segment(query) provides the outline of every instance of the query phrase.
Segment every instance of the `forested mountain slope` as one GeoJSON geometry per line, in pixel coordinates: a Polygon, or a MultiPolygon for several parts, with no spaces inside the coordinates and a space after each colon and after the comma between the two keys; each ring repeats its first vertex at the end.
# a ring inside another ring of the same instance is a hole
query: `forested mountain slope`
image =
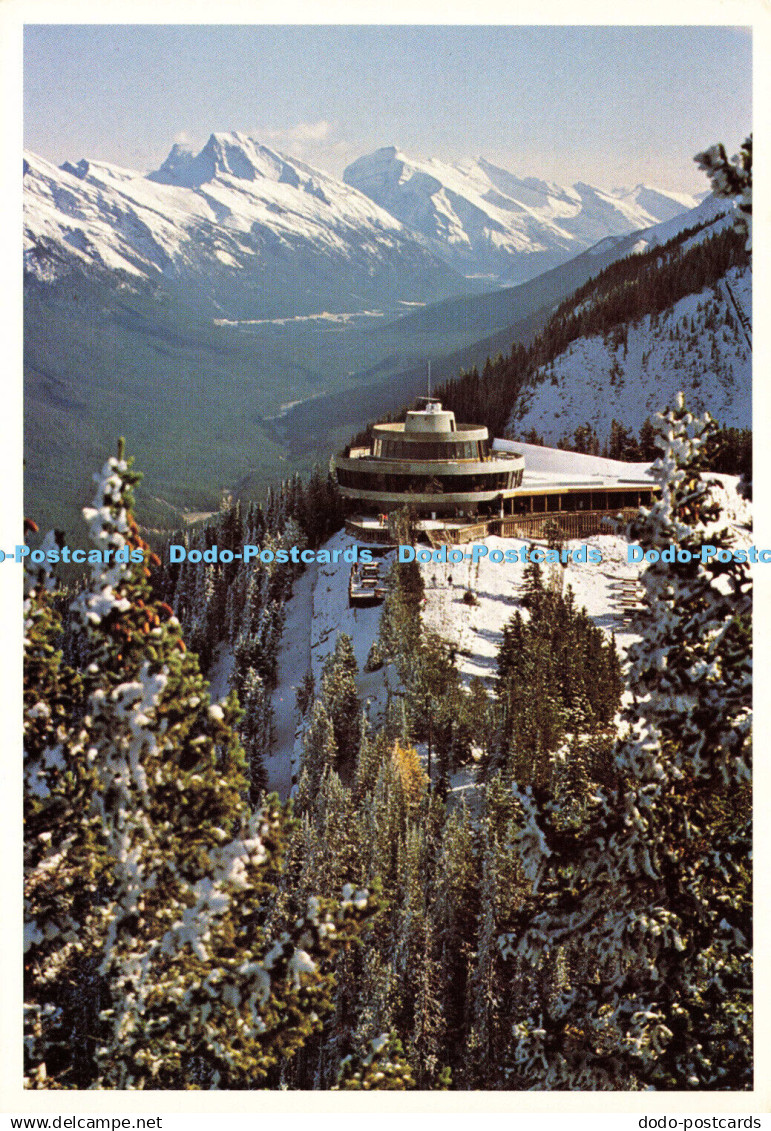
{"type": "Polygon", "coordinates": [[[616,417],[624,426],[635,425],[642,404],[641,420],[671,403],[673,393],[687,386],[715,416],[748,423],[750,390],[750,276],[744,238],[732,228],[685,230],[662,246],[646,247],[610,265],[561,304],[529,347],[515,344],[509,356],[488,360],[481,374],[475,367],[436,391],[459,419],[481,421],[495,434],[541,431],[541,415],[550,411],[548,436],[556,440],[585,422],[575,417],[593,398],[604,403],[603,427],[616,417]],[[624,362],[629,366],[628,382],[636,382],[635,392],[620,396],[626,385],[624,362]],[[618,416],[635,401],[632,421],[618,416]],[[592,392],[581,393],[584,372],[592,392]]]}
{"type": "Polygon", "coordinates": [[[712,416],[728,426],[747,427],[751,426],[751,334],[742,326],[734,299],[742,313],[751,311],[751,273],[745,268],[732,268],[723,279],[694,295],[688,295],[660,314],[647,314],[638,321],[615,328],[603,335],[580,336],[553,360],[535,370],[533,387],[525,391],[508,427],[514,436],[534,428],[546,443],[554,443],[580,426],[589,424],[601,441],[609,436],[613,419],[637,432],[644,423],[683,390],[688,406],[695,412],[709,411],[712,416]]]}

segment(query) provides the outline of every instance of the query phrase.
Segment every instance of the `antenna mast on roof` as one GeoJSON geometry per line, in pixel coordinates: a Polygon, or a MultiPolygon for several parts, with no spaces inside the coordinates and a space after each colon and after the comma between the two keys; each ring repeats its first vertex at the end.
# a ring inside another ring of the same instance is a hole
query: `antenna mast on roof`
{"type": "Polygon", "coordinates": [[[427,394],[429,401],[431,398],[431,363],[429,359],[428,364],[427,389],[427,394]]]}

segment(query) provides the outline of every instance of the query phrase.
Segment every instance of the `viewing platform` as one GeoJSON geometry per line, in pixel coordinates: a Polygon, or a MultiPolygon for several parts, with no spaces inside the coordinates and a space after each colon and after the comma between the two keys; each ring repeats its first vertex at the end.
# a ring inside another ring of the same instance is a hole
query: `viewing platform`
{"type": "Polygon", "coordinates": [[[502,498],[508,497],[522,481],[525,460],[515,452],[492,452],[487,428],[469,424],[457,424],[453,413],[443,409],[438,401],[426,399],[418,409],[408,412],[404,423],[387,423],[373,426],[371,446],[352,448],[335,459],[335,471],[342,496],[359,510],[380,513],[408,505],[418,514],[450,518],[457,515],[473,515],[486,509],[494,514],[502,498]]]}
{"type": "Polygon", "coordinates": [[[633,464],[512,441],[489,439],[487,428],[471,424],[456,424],[454,414],[444,409],[438,401],[423,400],[418,408],[407,413],[405,422],[373,425],[371,444],[349,448],[333,462],[338,484],[348,511],[346,529],[356,539],[384,546],[396,545],[397,538],[389,514],[406,507],[414,514],[418,536],[428,541],[462,542],[492,534],[514,537],[544,537],[544,530],[558,528],[564,537],[582,537],[611,530],[608,518],[628,521],[640,506],[649,506],[658,488],[650,476],[648,464],[633,464]]]}

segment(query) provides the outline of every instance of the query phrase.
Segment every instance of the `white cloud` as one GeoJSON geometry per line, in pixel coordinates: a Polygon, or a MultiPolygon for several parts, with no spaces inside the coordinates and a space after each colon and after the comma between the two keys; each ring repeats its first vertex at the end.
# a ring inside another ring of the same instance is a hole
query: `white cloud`
{"type": "Polygon", "coordinates": [[[328,121],[322,119],[316,122],[308,123],[301,123],[287,131],[288,136],[299,143],[312,142],[319,142],[326,141],[332,133],[334,128],[328,121]]]}
{"type": "Polygon", "coordinates": [[[253,136],[274,148],[289,155],[339,175],[346,164],[351,160],[353,153],[351,144],[337,135],[337,125],[325,119],[311,122],[303,122],[279,129],[271,128],[255,129],[253,136]]]}

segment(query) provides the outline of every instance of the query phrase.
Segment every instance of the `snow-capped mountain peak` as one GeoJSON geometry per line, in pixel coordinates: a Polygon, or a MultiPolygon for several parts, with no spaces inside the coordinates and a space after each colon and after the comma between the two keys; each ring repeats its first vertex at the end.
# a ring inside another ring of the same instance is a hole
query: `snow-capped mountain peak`
{"type": "Polygon", "coordinates": [[[670,191],[640,183],[630,192],[618,192],[619,196],[633,203],[650,214],[655,215],[662,221],[674,218],[685,210],[689,210],[697,206],[707,193],[695,196],[689,194],[670,191]]]}
{"type": "Polygon", "coordinates": [[[189,147],[175,144],[161,167],[148,175],[148,179],[161,183],[196,188],[219,177],[229,177],[250,182],[262,178],[299,187],[300,178],[291,161],[241,132],[225,133],[219,132],[211,134],[205,146],[196,155],[189,147]]]}
{"type": "Polygon", "coordinates": [[[194,285],[197,296],[213,295],[217,309],[225,311],[267,301],[274,310],[291,298],[287,313],[302,313],[311,306],[317,309],[375,298],[429,301],[459,291],[462,282],[435,253],[372,200],[330,175],[280,153],[241,133],[213,133],[198,154],[176,143],[159,169],[148,175],[85,159],[58,168],[33,154],[27,154],[24,167],[26,264],[33,276],[50,281],[72,267],[102,274],[116,270],[144,279],[194,285]]]}
{"type": "Polygon", "coordinates": [[[195,156],[194,152],[188,143],[175,143],[159,169],[148,174],[148,179],[161,183],[178,184],[183,180],[185,173],[195,156]]]}
{"type": "Polygon", "coordinates": [[[469,164],[447,164],[435,159],[412,159],[393,145],[359,158],[344,171],[344,180],[374,200],[407,227],[421,234],[451,265],[469,275],[488,275],[498,280],[520,282],[569,259],[605,237],[624,235],[669,219],[697,205],[697,198],[640,185],[631,191],[611,192],[580,181],[568,187],[534,177],[519,177],[480,156],[469,164]]]}

